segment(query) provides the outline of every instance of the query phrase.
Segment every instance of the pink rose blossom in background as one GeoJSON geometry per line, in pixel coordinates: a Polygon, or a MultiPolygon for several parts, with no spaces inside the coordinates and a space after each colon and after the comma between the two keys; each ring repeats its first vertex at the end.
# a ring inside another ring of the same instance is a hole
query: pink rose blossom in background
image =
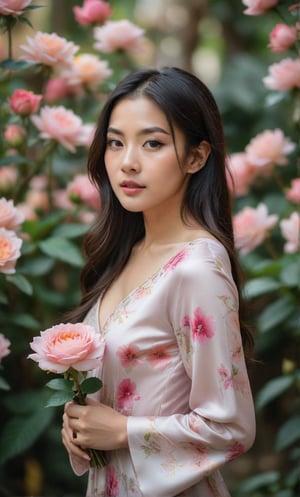
{"type": "Polygon", "coordinates": [[[89,89],[96,89],[99,84],[112,75],[112,71],[109,67],[107,61],[100,60],[98,56],[91,54],[81,54],[73,58],[72,64],[69,68],[62,72],[62,76],[66,79],[68,86],[85,86],[89,89]]]}
{"type": "Polygon", "coordinates": [[[112,10],[109,4],[101,0],[84,0],[82,7],[77,6],[73,7],[73,12],[76,20],[79,24],[87,26],[93,24],[97,24],[102,23],[112,14],[112,10]]]}
{"type": "Polygon", "coordinates": [[[252,138],[252,139],[246,147],[245,150],[248,159],[251,164],[260,168],[268,168],[276,164],[279,165],[286,165],[288,162],[286,156],[294,151],[295,145],[290,139],[285,137],[282,130],[278,129],[273,130],[266,130],[252,138]]]}
{"type": "Polygon", "coordinates": [[[26,133],[25,129],[21,126],[17,124],[8,124],[5,129],[4,132],[4,137],[6,144],[7,144],[12,147],[19,147],[24,141],[26,134],[26,133]]]}
{"type": "Polygon", "coordinates": [[[7,274],[15,274],[15,267],[17,260],[21,254],[22,239],[17,236],[15,232],[2,227],[0,227],[0,273],[7,274]]]}
{"type": "Polygon", "coordinates": [[[226,173],[227,180],[228,186],[233,195],[238,197],[246,195],[249,193],[249,189],[251,185],[254,181],[256,177],[256,167],[251,164],[246,153],[234,153],[230,155],[227,162],[228,166],[226,173]]]}
{"type": "Polygon", "coordinates": [[[8,340],[1,332],[0,334],[0,365],[3,358],[10,354],[10,350],[9,348],[11,344],[10,340],[8,340]]]}
{"type": "Polygon", "coordinates": [[[243,13],[247,15],[259,15],[263,14],[274,7],[278,4],[279,0],[242,0],[242,2],[247,8],[243,13]]]}
{"type": "Polygon", "coordinates": [[[12,166],[2,166],[0,169],[0,192],[4,192],[9,191],[17,180],[18,176],[18,172],[16,168],[12,166]]]}
{"type": "Polygon", "coordinates": [[[300,178],[296,178],[291,181],[291,187],[285,191],[285,195],[287,199],[291,202],[298,204],[300,204],[300,178]]]}
{"type": "Polygon", "coordinates": [[[13,200],[8,200],[2,196],[0,199],[0,227],[5,228],[9,230],[14,230],[18,229],[25,219],[23,215],[18,208],[14,206],[13,200]]]}
{"type": "Polygon", "coordinates": [[[63,373],[70,368],[80,371],[87,371],[99,367],[99,363],[102,359],[104,354],[105,344],[101,337],[94,328],[83,323],[63,323],[40,332],[40,336],[34,337],[30,345],[34,353],[27,357],[37,362],[42,370],[50,371],[56,373],[63,373]]]}
{"type": "Polygon", "coordinates": [[[65,98],[69,96],[76,96],[79,90],[69,85],[67,80],[63,77],[55,77],[57,78],[52,78],[46,83],[45,90],[44,98],[46,102],[52,103],[65,98]]]}
{"type": "Polygon", "coordinates": [[[115,21],[107,21],[103,26],[94,28],[94,40],[95,38],[94,48],[104,53],[109,53],[118,50],[131,51],[135,51],[139,49],[145,31],[127,20],[123,20],[115,21]]]}
{"type": "Polygon", "coordinates": [[[287,242],[284,246],[284,251],[287,253],[294,253],[298,251],[299,247],[300,225],[300,216],[298,212],[293,212],[288,219],[284,219],[280,221],[280,227],[282,235],[287,242]]]}
{"type": "Polygon", "coordinates": [[[271,65],[269,68],[269,74],[263,78],[263,82],[266,87],[273,90],[281,90],[279,91],[291,90],[295,88],[300,88],[300,59],[285,58],[279,62],[271,65]]]}
{"type": "Polygon", "coordinates": [[[40,115],[30,116],[33,123],[40,131],[40,137],[44,139],[51,139],[56,141],[71,152],[75,152],[77,146],[85,146],[91,141],[91,125],[84,125],[80,117],[76,115],[73,111],[62,106],[52,107],[46,106],[41,109],[40,115]]]}
{"type": "Polygon", "coordinates": [[[296,26],[289,26],[285,24],[277,24],[273,29],[270,34],[270,42],[268,46],[273,52],[281,52],[285,51],[289,48],[296,42],[297,38],[297,30],[296,26]]]}
{"type": "Polygon", "coordinates": [[[45,190],[35,189],[28,189],[28,190],[25,197],[26,203],[33,211],[39,211],[48,212],[50,207],[49,202],[49,197],[46,191],[45,190]]]}
{"type": "Polygon", "coordinates": [[[30,220],[33,221],[38,219],[38,216],[36,212],[33,208],[33,207],[28,204],[24,202],[17,205],[19,210],[23,215],[26,220],[30,220]]]}
{"type": "Polygon", "coordinates": [[[200,343],[204,343],[214,336],[214,333],[212,323],[212,318],[207,316],[203,314],[199,307],[195,309],[193,318],[188,317],[190,316],[185,316],[183,322],[184,326],[189,326],[192,331],[192,337],[194,341],[198,341],[200,343]]]}
{"type": "Polygon", "coordinates": [[[35,94],[31,91],[29,91],[22,89],[16,89],[8,100],[12,111],[22,116],[27,116],[37,112],[42,96],[43,95],[35,94]]]}
{"type": "Polygon", "coordinates": [[[81,202],[85,203],[93,209],[97,211],[100,207],[100,198],[99,193],[94,184],[92,184],[87,174],[78,174],[71,183],[68,184],[67,188],[67,192],[70,199],[76,203],[81,202]]]}
{"type": "Polygon", "coordinates": [[[53,203],[57,208],[65,210],[71,210],[74,208],[74,204],[70,201],[67,192],[65,188],[63,189],[55,189],[53,192],[53,203]]]}
{"type": "Polygon", "coordinates": [[[25,9],[32,3],[32,0],[0,0],[0,14],[2,15],[6,15],[19,16],[23,14],[25,9]]]}
{"type": "Polygon", "coordinates": [[[20,45],[20,49],[26,54],[20,57],[28,62],[39,63],[48,66],[62,67],[72,63],[73,57],[78,50],[80,48],[72,42],[68,41],[64,38],[59,36],[55,33],[44,33],[39,31],[32,37],[27,36],[27,45],[20,45]]]}
{"type": "Polygon", "coordinates": [[[233,224],[236,248],[243,254],[246,255],[252,251],[265,240],[268,235],[270,230],[274,227],[279,217],[275,214],[269,216],[267,207],[264,203],[260,203],[257,208],[246,207],[234,216],[233,220],[233,224]]]}

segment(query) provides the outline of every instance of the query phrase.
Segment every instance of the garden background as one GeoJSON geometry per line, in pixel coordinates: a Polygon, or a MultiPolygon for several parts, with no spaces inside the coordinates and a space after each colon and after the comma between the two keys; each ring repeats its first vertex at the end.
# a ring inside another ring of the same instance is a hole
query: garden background
{"type": "Polygon", "coordinates": [[[114,0],[88,11],[87,3],[102,4],[99,0],[86,0],[84,10],[80,0],[1,0],[0,5],[1,40],[0,45],[0,319],[0,497],[25,496],[78,497],[84,495],[87,479],[74,477],[60,439],[62,407],[45,407],[50,392],[45,386],[50,377],[27,357],[31,350],[29,344],[39,332],[59,322],[64,312],[75,305],[79,298],[79,275],[83,262],[81,240],[99,206],[97,193],[86,176],[85,163],[94,125],[106,96],[120,78],[135,67],[175,65],[194,72],[212,89],[222,114],[234,187],[228,178],[232,190],[236,244],[245,274],[244,292],[249,304],[249,320],[255,331],[256,359],[250,370],[257,415],[257,438],[251,450],[227,465],[222,471],[234,497],[300,497],[300,381],[299,358],[300,324],[299,310],[300,296],[299,212],[300,197],[299,162],[300,130],[300,66],[299,51],[300,5],[292,1],[152,0],[114,0]],[[260,11],[259,4],[267,6],[260,11]]]}

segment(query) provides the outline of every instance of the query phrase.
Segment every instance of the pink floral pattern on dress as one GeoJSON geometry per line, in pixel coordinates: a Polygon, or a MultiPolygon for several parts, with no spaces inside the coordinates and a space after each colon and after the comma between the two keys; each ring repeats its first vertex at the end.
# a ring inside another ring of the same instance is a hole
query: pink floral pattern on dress
{"type": "Polygon", "coordinates": [[[119,347],[117,351],[117,355],[119,356],[122,366],[126,369],[130,369],[136,366],[140,363],[140,351],[139,347],[135,345],[130,344],[126,346],[119,347]]]}
{"type": "Polygon", "coordinates": [[[134,401],[141,399],[136,393],[136,386],[135,382],[132,382],[129,378],[125,378],[127,379],[122,380],[118,387],[117,394],[117,408],[126,413],[129,414],[131,410],[134,401]]]}
{"type": "Polygon", "coordinates": [[[159,370],[163,370],[171,363],[172,359],[172,355],[168,352],[169,346],[161,345],[154,345],[152,348],[151,352],[148,356],[147,359],[153,368],[159,370]]]}
{"type": "Polygon", "coordinates": [[[245,448],[243,444],[238,442],[236,442],[227,452],[226,460],[229,461],[233,460],[244,453],[245,452],[245,448]]]}
{"type": "Polygon", "coordinates": [[[105,495],[108,497],[118,497],[119,495],[119,484],[116,473],[114,467],[110,466],[107,469],[106,473],[105,490],[105,495]]]}
{"type": "Polygon", "coordinates": [[[165,273],[174,269],[180,262],[184,260],[188,252],[188,250],[189,249],[185,248],[183,249],[172,257],[162,268],[165,273]]]}
{"type": "Polygon", "coordinates": [[[192,320],[187,314],[184,318],[183,322],[184,326],[191,328],[192,332],[192,337],[193,341],[196,341],[203,344],[204,343],[214,336],[214,332],[212,328],[212,318],[206,315],[201,311],[200,307],[197,307],[194,312],[194,317],[192,320]]]}

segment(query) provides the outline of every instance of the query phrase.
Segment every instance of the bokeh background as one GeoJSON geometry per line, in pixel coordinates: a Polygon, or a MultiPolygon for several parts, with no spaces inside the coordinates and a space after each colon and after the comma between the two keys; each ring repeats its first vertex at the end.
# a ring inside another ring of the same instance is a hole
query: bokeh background
{"type": "MultiPolygon", "coordinates": [[[[63,106],[70,109],[86,123],[95,123],[106,95],[120,78],[135,67],[173,65],[192,71],[212,89],[222,114],[229,157],[244,152],[251,140],[267,130],[281,130],[287,143],[293,144],[289,151],[281,149],[285,164],[270,152],[281,146],[271,140],[267,154],[269,162],[264,174],[255,174],[240,193],[232,193],[234,215],[249,207],[255,210],[262,202],[270,214],[277,216],[277,224],[268,229],[261,227],[261,240],[246,251],[239,247],[245,278],[244,292],[249,304],[249,320],[254,329],[256,341],[256,360],[250,370],[257,415],[257,436],[252,450],[225,466],[223,473],[233,497],[300,497],[300,421],[299,320],[300,284],[299,231],[299,187],[292,200],[286,194],[299,174],[300,73],[287,88],[269,89],[263,82],[271,66],[286,58],[299,59],[299,27],[297,40],[283,52],[275,52],[268,47],[270,33],[278,23],[294,26],[299,22],[299,4],[289,1],[281,1],[260,15],[247,15],[241,0],[111,0],[111,21],[128,20],[144,31],[140,49],[133,53],[123,49],[107,53],[94,49],[93,25],[81,25],[74,16],[73,7],[83,5],[79,0],[44,0],[31,3],[39,8],[26,10],[24,14],[29,23],[19,17],[16,23],[7,24],[8,15],[1,15],[0,68],[1,127],[0,148],[0,196],[13,201],[26,217],[18,233],[23,242],[15,274],[0,273],[0,332],[10,343],[9,353],[0,358],[0,497],[25,496],[79,497],[85,494],[86,477],[77,478],[72,472],[60,438],[62,408],[44,408],[48,393],[45,384],[50,377],[28,358],[32,337],[60,320],[64,312],[76,304],[79,298],[79,273],[82,266],[81,240],[94,216],[95,204],[72,185],[75,176],[84,174],[88,143],[75,146],[75,151],[68,150],[55,138],[42,138],[29,118],[12,111],[8,100],[16,89],[22,88],[44,96],[40,106],[63,106]],[[47,83],[56,76],[57,66],[20,63],[25,51],[21,48],[38,31],[56,34],[78,45],[80,53],[91,53],[107,62],[112,74],[96,85],[75,85],[61,96],[51,97],[47,83]],[[286,240],[280,223],[296,212],[299,232],[293,231],[294,244],[291,251],[286,249],[286,240]],[[26,132],[14,141],[8,137],[6,129],[11,123],[22,127],[26,132]],[[16,172],[13,181],[2,181],[7,168],[16,172]],[[9,34],[11,34],[12,50],[10,54],[9,34]]],[[[252,233],[251,220],[244,230],[252,233]]]]}

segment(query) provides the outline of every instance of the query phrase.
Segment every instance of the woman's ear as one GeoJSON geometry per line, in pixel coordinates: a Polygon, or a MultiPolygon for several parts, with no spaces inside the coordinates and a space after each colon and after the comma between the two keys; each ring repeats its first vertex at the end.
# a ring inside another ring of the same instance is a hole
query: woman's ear
{"type": "Polygon", "coordinates": [[[207,141],[203,140],[198,146],[193,148],[190,152],[186,164],[186,172],[192,174],[196,173],[204,167],[211,152],[211,145],[207,141]]]}

